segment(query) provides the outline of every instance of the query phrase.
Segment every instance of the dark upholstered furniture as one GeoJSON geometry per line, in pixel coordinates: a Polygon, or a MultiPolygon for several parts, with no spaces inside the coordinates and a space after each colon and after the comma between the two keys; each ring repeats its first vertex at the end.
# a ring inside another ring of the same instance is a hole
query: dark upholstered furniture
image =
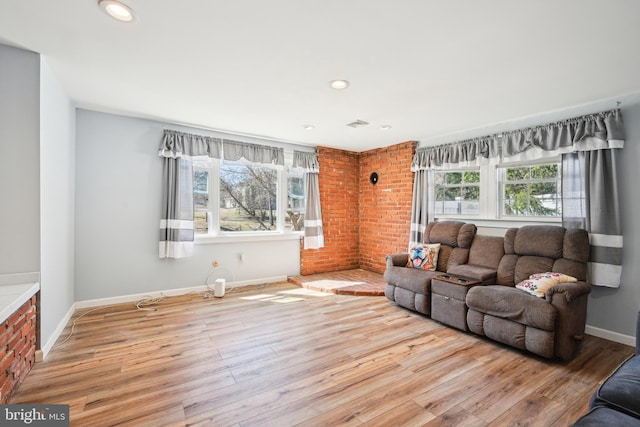
{"type": "Polygon", "coordinates": [[[482,281],[476,279],[459,276],[449,275],[438,275],[433,278],[431,282],[431,318],[447,325],[466,331],[468,330],[466,318],[467,316],[467,307],[465,301],[468,290],[475,286],[482,284],[482,281]]]}
{"type": "Polygon", "coordinates": [[[634,355],[628,359],[620,366],[604,381],[591,398],[589,412],[576,421],[573,425],[577,427],[594,426],[640,426],[640,311],[637,316],[636,333],[636,350],[634,355]]]}
{"type": "Polygon", "coordinates": [[[430,285],[432,278],[445,273],[482,280],[482,285],[470,288],[464,301],[468,309],[466,320],[468,329],[472,332],[547,358],[572,359],[583,337],[586,320],[587,298],[591,288],[586,279],[590,247],[588,235],[585,230],[568,230],[559,226],[525,226],[507,230],[504,237],[475,235],[475,225],[457,222],[444,222],[428,224],[425,243],[442,242],[445,253],[439,258],[437,271],[425,271],[407,267],[408,254],[387,255],[387,268],[384,275],[386,281],[385,296],[400,306],[429,315],[432,306],[430,285]],[[543,299],[514,286],[532,275],[547,272],[561,273],[576,278],[577,282],[556,284],[547,290],[543,299]]]}
{"type": "Polygon", "coordinates": [[[431,281],[433,277],[447,272],[452,267],[466,263],[468,258],[470,246],[476,232],[476,225],[453,221],[445,221],[428,224],[425,231],[424,243],[441,243],[436,271],[407,268],[408,253],[387,255],[386,260],[386,268],[384,276],[386,282],[385,293],[388,299],[403,307],[425,314],[430,314],[431,307],[430,290],[431,281]]]}
{"type": "Polygon", "coordinates": [[[591,286],[586,282],[587,266],[590,250],[589,238],[586,230],[569,230],[556,226],[524,226],[510,229],[504,235],[504,254],[499,265],[495,285],[475,287],[467,294],[466,302],[468,306],[467,323],[471,331],[517,348],[523,349],[547,358],[571,359],[583,337],[586,320],[587,298],[591,286]],[[544,298],[537,297],[514,287],[518,283],[537,273],[545,272],[562,273],[576,278],[578,282],[557,284],[547,290],[544,298]]]}
{"type": "Polygon", "coordinates": [[[497,273],[498,267],[504,254],[504,240],[502,237],[479,235],[475,235],[469,252],[468,263],[452,266],[447,273],[467,277],[472,277],[482,281],[486,284],[496,283],[497,273]]]}

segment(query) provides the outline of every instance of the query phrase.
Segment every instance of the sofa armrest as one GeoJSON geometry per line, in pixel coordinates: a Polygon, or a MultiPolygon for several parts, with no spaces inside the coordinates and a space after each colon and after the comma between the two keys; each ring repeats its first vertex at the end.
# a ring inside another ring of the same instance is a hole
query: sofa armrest
{"type": "Polygon", "coordinates": [[[399,266],[403,267],[407,266],[408,260],[408,254],[406,253],[400,253],[396,254],[391,254],[386,256],[386,264],[387,268],[395,266],[399,266]]]}
{"type": "Polygon", "coordinates": [[[563,294],[567,302],[570,302],[580,297],[580,296],[589,294],[591,290],[591,286],[587,282],[581,281],[577,281],[579,282],[562,283],[557,284],[549,288],[546,292],[545,297],[547,301],[552,302],[553,296],[555,294],[563,294]]]}
{"type": "Polygon", "coordinates": [[[586,323],[586,316],[588,300],[588,295],[591,288],[590,284],[583,281],[569,283],[561,283],[551,287],[546,293],[545,298],[548,302],[556,308],[557,316],[555,322],[554,355],[563,360],[570,360],[574,355],[578,348],[579,343],[584,340],[584,334],[586,323]]]}

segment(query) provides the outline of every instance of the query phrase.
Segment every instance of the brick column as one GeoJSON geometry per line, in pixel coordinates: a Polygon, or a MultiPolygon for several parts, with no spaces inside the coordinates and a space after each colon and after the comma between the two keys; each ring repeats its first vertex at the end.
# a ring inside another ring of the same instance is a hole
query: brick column
{"type": "Polygon", "coordinates": [[[359,153],[323,147],[318,147],[318,157],[320,165],[319,185],[326,247],[316,250],[304,250],[300,245],[301,274],[305,275],[359,268],[376,272],[384,272],[384,259],[387,254],[406,250],[409,236],[413,175],[410,169],[415,147],[415,142],[406,142],[393,146],[359,153]],[[379,182],[374,186],[369,183],[369,177],[372,172],[378,172],[379,182]]]}
{"type": "Polygon", "coordinates": [[[410,169],[415,149],[415,142],[404,142],[404,143],[360,153],[360,189],[359,206],[360,212],[359,233],[360,267],[365,270],[380,273],[385,272],[385,255],[407,251],[410,228],[413,183],[413,174],[410,169]],[[372,172],[378,173],[378,182],[374,185],[370,183],[369,179],[372,172]]]}
{"type": "Polygon", "coordinates": [[[33,296],[6,320],[0,327],[0,404],[6,404],[28,373],[35,362],[36,340],[36,296],[33,296]]]}

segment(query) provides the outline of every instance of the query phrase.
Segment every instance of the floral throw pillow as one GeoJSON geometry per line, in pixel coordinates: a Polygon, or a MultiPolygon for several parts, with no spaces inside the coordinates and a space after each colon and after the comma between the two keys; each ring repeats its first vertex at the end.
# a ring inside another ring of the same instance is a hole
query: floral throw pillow
{"type": "Polygon", "coordinates": [[[438,244],[422,244],[412,247],[409,252],[407,267],[432,271],[436,269],[437,265],[438,256],[441,244],[437,243],[438,244]]]}
{"type": "Polygon", "coordinates": [[[529,293],[538,297],[544,297],[547,290],[551,287],[559,283],[575,282],[578,280],[574,277],[570,276],[561,273],[549,272],[532,274],[529,278],[522,281],[515,286],[517,288],[529,293]]]}

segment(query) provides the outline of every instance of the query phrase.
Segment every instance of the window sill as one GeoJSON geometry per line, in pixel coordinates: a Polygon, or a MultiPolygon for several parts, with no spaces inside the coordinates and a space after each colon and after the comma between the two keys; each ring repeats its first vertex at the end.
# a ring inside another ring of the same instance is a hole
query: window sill
{"type": "Polygon", "coordinates": [[[228,243],[251,242],[280,241],[293,240],[298,240],[303,237],[303,233],[297,233],[292,232],[288,233],[279,233],[257,234],[225,235],[196,235],[194,242],[196,244],[209,244],[228,243]]]}
{"type": "Polygon", "coordinates": [[[437,220],[442,221],[448,220],[469,222],[481,227],[494,228],[507,228],[520,227],[526,225],[561,225],[562,221],[561,218],[521,218],[517,217],[495,218],[488,218],[464,216],[452,216],[446,216],[436,217],[437,220]]]}

